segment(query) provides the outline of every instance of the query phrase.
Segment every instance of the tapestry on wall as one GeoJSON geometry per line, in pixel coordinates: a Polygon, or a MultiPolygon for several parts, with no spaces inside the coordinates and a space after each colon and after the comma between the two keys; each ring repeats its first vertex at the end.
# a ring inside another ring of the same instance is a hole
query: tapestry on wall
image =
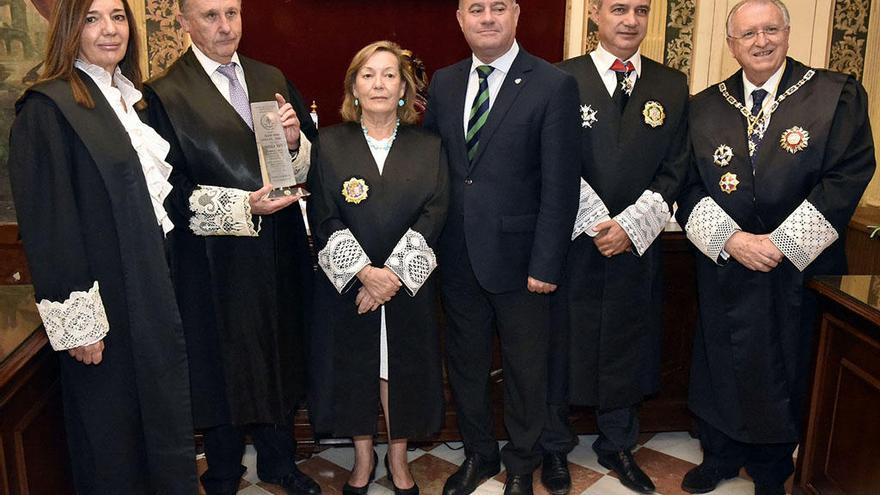
{"type": "Polygon", "coordinates": [[[14,104],[25,88],[36,80],[41,69],[48,28],[48,20],[56,0],[5,0],[0,3],[0,223],[16,222],[9,181],[8,158],[8,136],[14,116],[14,104]]]}

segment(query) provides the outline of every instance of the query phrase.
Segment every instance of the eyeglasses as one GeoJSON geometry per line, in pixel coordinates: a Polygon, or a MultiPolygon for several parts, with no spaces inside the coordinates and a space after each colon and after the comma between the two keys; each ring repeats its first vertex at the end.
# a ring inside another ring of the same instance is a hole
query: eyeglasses
{"type": "Polygon", "coordinates": [[[747,42],[755,40],[759,34],[763,34],[768,38],[775,39],[783,33],[789,30],[789,26],[782,27],[774,26],[768,26],[761,30],[753,30],[747,31],[738,36],[728,35],[729,38],[747,42]]]}

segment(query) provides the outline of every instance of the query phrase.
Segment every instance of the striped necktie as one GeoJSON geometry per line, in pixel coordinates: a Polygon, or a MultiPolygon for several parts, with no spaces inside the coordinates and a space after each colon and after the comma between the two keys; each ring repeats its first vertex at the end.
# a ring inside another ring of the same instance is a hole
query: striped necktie
{"type": "Polygon", "coordinates": [[[252,114],[248,97],[238,79],[235,69],[236,63],[231,61],[231,63],[218,66],[217,71],[229,80],[230,103],[236,111],[250,128],[253,130],[252,114]]]}
{"type": "Polygon", "coordinates": [[[473,102],[468,122],[468,128],[466,136],[466,141],[468,153],[468,158],[472,161],[477,151],[479,143],[480,132],[488,117],[490,108],[490,104],[489,100],[490,96],[487,79],[491,73],[495,70],[494,67],[487,65],[481,65],[476,68],[479,81],[479,85],[477,94],[473,102]]]}

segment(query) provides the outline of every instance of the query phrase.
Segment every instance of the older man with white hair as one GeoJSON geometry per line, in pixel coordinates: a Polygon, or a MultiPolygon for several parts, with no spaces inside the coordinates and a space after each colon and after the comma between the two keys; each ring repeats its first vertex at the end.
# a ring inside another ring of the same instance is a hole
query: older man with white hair
{"type": "Polygon", "coordinates": [[[865,91],[853,77],[806,66],[786,56],[790,34],[789,13],[780,0],[742,0],[730,10],[727,27],[728,47],[742,68],[730,78],[701,92],[691,102],[689,126],[694,153],[692,181],[679,199],[677,217],[693,243],[705,254],[697,260],[700,319],[694,345],[689,404],[698,419],[704,461],[683,478],[682,489],[691,493],[711,492],[723,479],[735,477],[743,466],[754,480],[756,495],[784,494],[784,483],[794,470],[792,455],[800,437],[813,345],[815,298],[803,285],[813,275],[846,273],[843,234],[874,169],[875,161],[865,91]]]}

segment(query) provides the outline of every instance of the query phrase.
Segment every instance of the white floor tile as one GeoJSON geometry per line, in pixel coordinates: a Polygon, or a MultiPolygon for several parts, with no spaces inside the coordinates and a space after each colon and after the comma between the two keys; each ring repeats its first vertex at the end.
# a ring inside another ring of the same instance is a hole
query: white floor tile
{"type": "Polygon", "coordinates": [[[503,494],[504,489],[504,485],[500,482],[494,479],[490,479],[479,486],[473,493],[476,495],[499,495],[503,494]]]}
{"type": "Polygon", "coordinates": [[[271,493],[255,485],[250,486],[237,492],[237,495],[271,495],[271,493]]]}
{"type": "Polygon", "coordinates": [[[245,446],[245,451],[242,458],[242,463],[247,469],[242,479],[254,484],[260,481],[257,474],[256,461],[256,452],[253,446],[249,444],[245,446]]]}
{"type": "Polygon", "coordinates": [[[713,495],[754,495],[754,485],[752,482],[742,478],[737,477],[729,480],[722,481],[714,491],[710,492],[713,495]]]}
{"type": "Polygon", "coordinates": [[[465,451],[461,442],[450,442],[441,444],[430,451],[431,455],[447,461],[457,466],[461,465],[465,459],[465,451]]]}
{"type": "Polygon", "coordinates": [[[669,433],[658,433],[643,446],[663,453],[668,455],[682,459],[695,464],[701,464],[703,456],[700,446],[699,440],[693,438],[686,432],[671,432],[669,433]]]}
{"type": "Polygon", "coordinates": [[[581,495],[631,495],[636,492],[632,491],[620,484],[619,480],[610,476],[604,476],[582,493],[581,495]]]}
{"type": "Polygon", "coordinates": [[[594,435],[585,435],[579,437],[579,444],[568,454],[568,461],[574,463],[600,473],[605,474],[609,471],[599,464],[596,453],[592,450],[592,444],[597,437],[594,435]]]}

